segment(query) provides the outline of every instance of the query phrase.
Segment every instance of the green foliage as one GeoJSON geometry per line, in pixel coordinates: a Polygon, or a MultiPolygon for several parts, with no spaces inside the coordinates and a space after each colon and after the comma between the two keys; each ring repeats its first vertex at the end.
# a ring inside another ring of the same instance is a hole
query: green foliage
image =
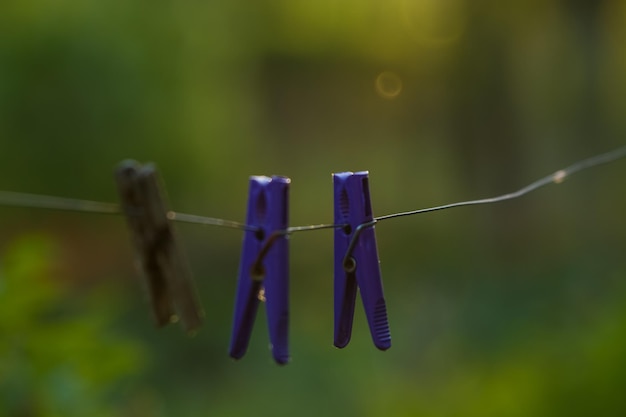
{"type": "Polygon", "coordinates": [[[43,236],[26,236],[13,243],[4,253],[0,278],[0,405],[0,416],[60,416],[111,415],[119,406],[109,402],[114,395],[119,394],[129,377],[136,374],[145,366],[144,349],[136,342],[115,333],[111,327],[120,312],[115,303],[92,295],[88,292],[77,293],[54,272],[55,254],[53,242],[43,236]]]}
{"type": "MultiPolygon", "coordinates": [[[[115,201],[112,168],[126,157],[158,163],[175,210],[237,220],[243,220],[248,176],[279,174],[291,177],[290,224],[326,223],[332,220],[331,172],[368,169],[375,215],[506,193],[575,160],[622,145],[626,129],[626,2],[617,0],[472,2],[465,0],[286,0],[282,1],[0,0],[0,189],[115,201]]],[[[182,225],[179,231],[196,278],[207,321],[195,338],[186,338],[176,326],[154,330],[132,263],[128,233],[121,218],[0,207],[0,244],[7,249],[0,255],[0,415],[92,415],[227,416],[274,415],[411,416],[444,417],[625,415],[625,279],[626,196],[622,193],[626,164],[622,162],[594,170],[510,203],[440,212],[378,224],[376,229],[394,346],[384,354],[374,349],[359,305],[351,344],[343,351],[332,348],[332,232],[324,231],[293,236],[290,242],[292,363],[278,369],[269,358],[264,313],[260,312],[247,356],[237,364],[226,358],[241,236],[237,231],[182,225]]]]}

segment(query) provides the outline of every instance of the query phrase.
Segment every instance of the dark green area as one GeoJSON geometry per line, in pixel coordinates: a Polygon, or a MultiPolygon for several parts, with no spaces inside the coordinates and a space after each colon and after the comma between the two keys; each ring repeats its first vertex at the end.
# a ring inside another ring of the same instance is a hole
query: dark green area
{"type": "MultiPolygon", "coordinates": [[[[369,169],[373,209],[377,215],[509,192],[577,160],[621,146],[626,129],[626,4],[619,0],[474,2],[460,0],[318,1],[259,2],[10,0],[0,3],[0,189],[115,202],[113,167],[124,158],[155,162],[160,167],[174,210],[235,220],[244,220],[248,176],[279,174],[291,177],[291,225],[332,222],[332,172],[369,169]]],[[[513,202],[432,213],[378,224],[377,234],[394,346],[383,354],[373,347],[359,303],[351,345],[342,351],[332,347],[332,232],[325,230],[291,236],[291,321],[292,363],[280,368],[271,362],[264,312],[259,315],[248,355],[238,363],[226,357],[242,233],[238,231],[183,224],[178,228],[197,281],[207,321],[198,335],[189,339],[178,326],[155,330],[132,263],[132,247],[121,217],[0,207],[0,416],[244,416],[255,415],[430,416],[623,416],[626,412],[623,388],[626,382],[626,198],[623,192],[626,163],[619,162],[585,172],[513,202]]]]}

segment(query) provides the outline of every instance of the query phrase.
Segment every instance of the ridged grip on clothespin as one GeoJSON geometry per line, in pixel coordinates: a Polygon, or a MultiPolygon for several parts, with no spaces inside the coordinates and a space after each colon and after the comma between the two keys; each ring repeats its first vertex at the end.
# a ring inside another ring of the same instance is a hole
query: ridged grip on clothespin
{"type": "Polygon", "coordinates": [[[335,229],[335,262],[334,280],[335,294],[335,329],[334,346],[344,348],[350,341],[352,329],[357,289],[359,287],[373,342],[378,349],[385,350],[391,346],[391,339],[382,283],[374,226],[360,228],[363,224],[372,222],[373,218],[367,172],[346,172],[333,174],[334,184],[334,223],[345,227],[335,229]],[[359,234],[350,254],[346,257],[352,238],[358,229],[359,234]]]}

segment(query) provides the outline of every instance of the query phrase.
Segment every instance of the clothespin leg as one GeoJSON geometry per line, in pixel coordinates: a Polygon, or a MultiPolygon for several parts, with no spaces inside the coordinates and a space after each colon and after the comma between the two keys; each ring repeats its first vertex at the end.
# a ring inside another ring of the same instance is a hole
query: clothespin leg
{"type": "Polygon", "coordinates": [[[251,177],[248,203],[247,224],[259,229],[245,232],[237,286],[232,334],[229,353],[232,358],[239,359],[244,355],[247,349],[259,302],[264,301],[266,305],[272,355],[277,363],[284,364],[289,361],[288,340],[288,252],[287,239],[284,235],[287,225],[287,194],[289,179],[281,177],[251,177]]]}
{"type": "Polygon", "coordinates": [[[357,286],[360,291],[373,342],[378,349],[385,350],[391,346],[391,340],[384,297],[374,229],[367,172],[346,172],[333,175],[334,187],[334,214],[335,224],[345,226],[335,229],[334,239],[335,245],[334,277],[335,301],[335,323],[334,346],[344,348],[350,341],[353,323],[357,286]],[[351,245],[353,238],[357,240],[351,245]]]}
{"type": "Polygon", "coordinates": [[[289,362],[290,358],[288,343],[289,311],[288,306],[289,301],[288,296],[289,285],[288,280],[288,260],[287,256],[288,244],[286,237],[280,237],[273,244],[267,257],[266,268],[272,278],[266,280],[264,288],[267,308],[267,314],[271,348],[274,359],[278,364],[285,364],[289,362]]]}

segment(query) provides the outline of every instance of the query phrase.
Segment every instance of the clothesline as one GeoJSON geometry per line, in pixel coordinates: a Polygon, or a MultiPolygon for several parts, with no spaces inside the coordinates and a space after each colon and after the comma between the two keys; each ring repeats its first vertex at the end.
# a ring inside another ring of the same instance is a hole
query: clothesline
{"type": "MultiPolygon", "coordinates": [[[[458,207],[474,205],[489,204],[515,199],[552,183],[558,184],[577,172],[626,157],[626,145],[605,153],[581,160],[567,167],[556,171],[539,179],[516,191],[494,197],[464,201],[379,216],[375,218],[376,222],[394,218],[408,216],[458,207]]],[[[0,190],[0,206],[8,206],[59,210],[100,214],[122,214],[122,210],[119,204],[78,199],[47,195],[0,190]]],[[[168,216],[170,220],[178,222],[207,225],[244,230],[254,230],[254,227],[235,221],[173,211],[169,211],[168,216]]],[[[313,225],[293,226],[286,228],[285,233],[294,233],[305,231],[340,227],[333,224],[317,224],[313,225]]]]}
{"type": "Polygon", "coordinates": [[[184,254],[177,242],[173,221],[238,229],[244,232],[243,250],[240,263],[230,355],[238,360],[245,354],[259,302],[264,301],[267,307],[272,354],[278,364],[289,362],[288,333],[288,251],[287,236],[293,233],[334,228],[335,249],[335,347],[345,347],[350,339],[357,286],[360,290],[374,344],[383,351],[392,346],[373,226],[382,221],[458,207],[498,203],[518,198],[549,184],[559,184],[575,173],[626,157],[626,145],[612,151],[584,159],[541,178],[515,191],[494,197],[464,201],[373,217],[371,206],[367,172],[334,174],[334,223],[297,226],[288,226],[288,192],[291,181],[285,177],[251,177],[246,221],[242,222],[176,212],[169,209],[156,168],[153,164],[141,165],[134,161],[124,161],[117,167],[116,178],[121,204],[0,190],[0,205],[61,210],[101,214],[125,214],[142,270],[157,325],[163,326],[180,318],[186,330],[192,333],[200,326],[204,316],[184,254]]]}

